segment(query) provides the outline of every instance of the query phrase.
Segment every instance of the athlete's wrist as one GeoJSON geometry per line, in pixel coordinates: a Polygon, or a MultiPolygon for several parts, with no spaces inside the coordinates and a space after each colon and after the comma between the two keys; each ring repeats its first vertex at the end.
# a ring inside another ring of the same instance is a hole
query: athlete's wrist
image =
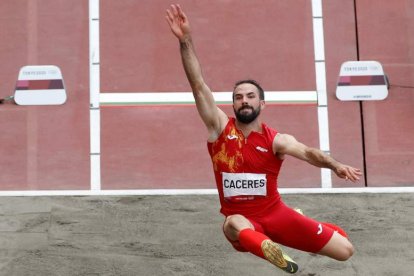
{"type": "Polygon", "coordinates": [[[192,34],[188,33],[186,34],[185,34],[179,38],[179,41],[180,45],[182,44],[187,45],[192,43],[192,40],[191,35],[192,34]]]}

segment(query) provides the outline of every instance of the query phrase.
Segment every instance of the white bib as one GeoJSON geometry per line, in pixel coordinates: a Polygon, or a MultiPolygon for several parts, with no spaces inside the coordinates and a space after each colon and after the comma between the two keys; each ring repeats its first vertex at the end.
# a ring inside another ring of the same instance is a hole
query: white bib
{"type": "Polygon", "coordinates": [[[227,198],[242,196],[267,196],[267,185],[266,174],[240,173],[228,173],[222,172],[222,183],[223,187],[224,197],[227,198]]]}

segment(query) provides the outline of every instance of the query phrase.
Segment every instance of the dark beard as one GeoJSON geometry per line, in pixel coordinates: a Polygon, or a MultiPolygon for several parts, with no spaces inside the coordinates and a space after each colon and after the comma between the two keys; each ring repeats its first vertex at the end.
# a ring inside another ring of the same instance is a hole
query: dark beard
{"type": "Polygon", "coordinates": [[[238,121],[245,124],[248,124],[255,120],[259,115],[260,113],[260,107],[256,108],[258,109],[254,109],[250,106],[246,108],[248,108],[252,110],[252,112],[248,114],[242,114],[241,111],[247,107],[241,108],[237,111],[233,108],[235,113],[235,115],[238,121]]]}

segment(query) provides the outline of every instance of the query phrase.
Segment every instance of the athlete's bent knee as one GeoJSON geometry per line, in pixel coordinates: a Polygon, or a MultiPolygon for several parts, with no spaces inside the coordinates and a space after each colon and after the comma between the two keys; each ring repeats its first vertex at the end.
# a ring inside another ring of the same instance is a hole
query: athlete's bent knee
{"type": "Polygon", "coordinates": [[[337,255],[335,259],[339,261],[345,261],[349,259],[354,253],[354,248],[352,244],[350,243],[347,244],[342,247],[341,252],[337,255]]]}
{"type": "Polygon", "coordinates": [[[224,224],[224,228],[225,230],[230,228],[235,230],[239,230],[246,228],[252,228],[252,226],[249,220],[243,216],[242,215],[234,214],[236,215],[231,215],[226,218],[224,224]]]}
{"type": "Polygon", "coordinates": [[[240,221],[245,219],[244,216],[236,214],[235,215],[231,215],[227,217],[226,216],[225,222],[229,224],[233,224],[238,222],[236,221],[240,221]]]}
{"type": "Polygon", "coordinates": [[[337,233],[334,233],[334,234],[331,239],[319,253],[319,254],[327,256],[339,261],[345,261],[349,259],[353,254],[354,252],[354,248],[352,244],[351,244],[349,240],[341,236],[337,233]]]}

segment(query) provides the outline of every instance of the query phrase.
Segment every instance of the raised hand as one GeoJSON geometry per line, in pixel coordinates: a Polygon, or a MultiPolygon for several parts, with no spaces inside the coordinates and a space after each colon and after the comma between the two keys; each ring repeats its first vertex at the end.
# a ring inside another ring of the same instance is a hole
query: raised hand
{"type": "Polygon", "coordinates": [[[174,4],[165,12],[167,13],[166,18],[167,22],[168,22],[172,32],[180,41],[183,41],[186,37],[186,36],[190,34],[190,25],[188,19],[178,4],[174,5],[174,4]]]}

